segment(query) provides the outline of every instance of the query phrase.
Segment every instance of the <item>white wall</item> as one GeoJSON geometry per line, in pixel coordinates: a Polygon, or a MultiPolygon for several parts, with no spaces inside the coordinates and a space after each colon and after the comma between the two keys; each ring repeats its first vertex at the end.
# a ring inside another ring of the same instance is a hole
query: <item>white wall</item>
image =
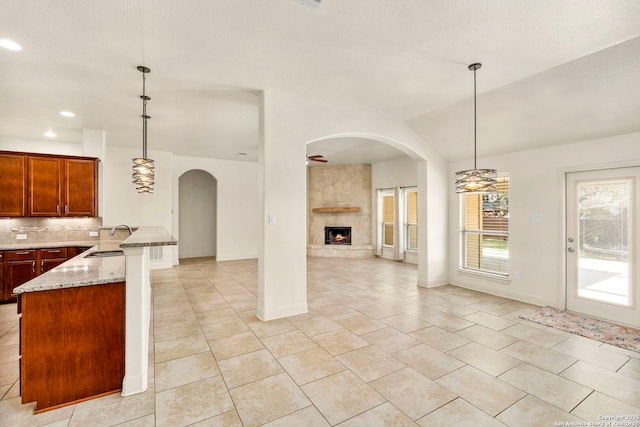
{"type": "Polygon", "coordinates": [[[52,154],[74,156],[83,156],[83,145],[80,143],[76,143],[53,140],[42,140],[18,138],[0,136],[0,150],[25,152],[32,153],[52,154]]]}
{"type": "Polygon", "coordinates": [[[375,190],[379,188],[407,187],[416,186],[418,182],[417,177],[417,164],[415,160],[409,157],[402,157],[400,158],[372,164],[372,187],[375,195],[375,190]]]}
{"type": "Polygon", "coordinates": [[[536,304],[564,308],[565,300],[565,266],[564,180],[566,172],[618,166],[640,165],[640,133],[627,135],[479,159],[478,163],[484,167],[490,167],[510,173],[510,220],[509,253],[511,280],[493,280],[459,272],[458,266],[459,237],[457,217],[459,211],[458,198],[453,189],[454,172],[458,170],[468,169],[469,161],[452,163],[449,168],[449,215],[451,219],[448,239],[450,243],[449,258],[450,283],[536,304]],[[533,214],[543,214],[543,222],[533,222],[533,214]],[[512,279],[515,271],[519,272],[520,279],[512,279]]]}
{"type": "Polygon", "coordinates": [[[104,226],[112,226],[120,224],[126,224],[132,226],[163,226],[173,235],[171,207],[172,199],[172,154],[168,152],[150,151],[147,155],[155,161],[155,179],[154,194],[141,194],[136,191],[135,186],[132,182],[132,158],[140,156],[139,150],[114,147],[107,147],[103,168],[103,181],[104,203],[102,214],[104,226]]]}
{"type": "MultiPolygon", "coordinates": [[[[254,163],[213,159],[199,157],[173,156],[173,188],[172,203],[174,214],[173,235],[180,241],[178,222],[179,214],[179,179],[181,175],[190,170],[202,170],[211,174],[217,180],[217,223],[216,238],[217,242],[216,257],[219,261],[238,259],[257,258],[258,254],[259,243],[262,239],[259,230],[260,212],[258,200],[258,165],[254,163]]],[[[174,264],[178,264],[178,255],[177,250],[174,254],[174,264]]]]}

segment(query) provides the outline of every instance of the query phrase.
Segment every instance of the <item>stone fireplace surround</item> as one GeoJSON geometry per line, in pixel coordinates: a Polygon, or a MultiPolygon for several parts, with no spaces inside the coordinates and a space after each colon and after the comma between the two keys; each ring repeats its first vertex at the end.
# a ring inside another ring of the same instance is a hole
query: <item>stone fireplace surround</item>
{"type": "Polygon", "coordinates": [[[372,244],[371,179],[371,166],[367,164],[359,165],[328,165],[312,166],[308,168],[308,236],[307,255],[313,257],[326,257],[359,258],[374,257],[374,248],[372,244]],[[351,245],[331,245],[325,244],[325,234],[324,230],[326,226],[348,226],[352,228],[351,235],[351,245]]]}

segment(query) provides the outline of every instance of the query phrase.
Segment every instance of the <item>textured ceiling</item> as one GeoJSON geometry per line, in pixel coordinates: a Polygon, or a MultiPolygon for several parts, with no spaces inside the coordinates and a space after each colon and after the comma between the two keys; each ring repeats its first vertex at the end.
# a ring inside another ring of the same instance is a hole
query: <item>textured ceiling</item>
{"type": "MultiPolygon", "coordinates": [[[[640,131],[640,78],[640,3],[636,0],[521,0],[517,1],[351,0],[325,0],[317,10],[291,0],[191,0],[187,2],[151,0],[57,0],[51,3],[37,0],[3,0],[0,4],[0,38],[10,38],[23,46],[23,52],[0,49],[0,136],[43,139],[42,133],[51,127],[59,140],[80,142],[82,128],[105,129],[108,145],[136,148],[141,146],[141,76],[135,67],[142,64],[152,68],[147,80],[150,149],[173,151],[178,154],[250,161],[257,161],[259,90],[268,89],[286,90],[322,102],[378,111],[408,124],[448,160],[467,159],[472,155],[473,133],[472,110],[473,74],[466,69],[469,63],[481,61],[484,67],[478,71],[478,152],[481,156],[640,131]],[[72,110],[78,115],[72,119],[60,117],[59,110],[72,110]]],[[[366,152],[387,152],[386,157],[397,157],[400,153],[369,143],[364,151],[360,139],[341,140],[341,144],[325,143],[325,158],[340,150],[341,159],[352,157],[367,163],[366,152]]],[[[313,144],[313,155],[322,151],[322,142],[313,144]]]]}

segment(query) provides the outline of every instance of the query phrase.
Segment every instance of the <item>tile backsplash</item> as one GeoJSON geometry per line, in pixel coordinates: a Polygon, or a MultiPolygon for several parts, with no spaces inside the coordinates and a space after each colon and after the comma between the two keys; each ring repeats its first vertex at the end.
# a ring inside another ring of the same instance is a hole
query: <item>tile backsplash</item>
{"type": "Polygon", "coordinates": [[[0,218],[0,244],[32,243],[53,242],[64,242],[100,240],[100,230],[102,226],[102,218],[0,218]],[[98,236],[90,236],[90,232],[97,232],[98,236]],[[18,239],[19,235],[23,239],[18,239]]]}

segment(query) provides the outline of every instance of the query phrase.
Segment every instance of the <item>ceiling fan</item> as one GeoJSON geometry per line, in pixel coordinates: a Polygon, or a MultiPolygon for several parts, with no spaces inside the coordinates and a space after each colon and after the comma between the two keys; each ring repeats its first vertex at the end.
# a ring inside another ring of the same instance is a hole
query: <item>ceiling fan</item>
{"type": "Polygon", "coordinates": [[[313,161],[317,162],[326,163],[329,161],[327,160],[325,160],[322,155],[310,155],[312,156],[307,155],[307,161],[313,161]]]}

